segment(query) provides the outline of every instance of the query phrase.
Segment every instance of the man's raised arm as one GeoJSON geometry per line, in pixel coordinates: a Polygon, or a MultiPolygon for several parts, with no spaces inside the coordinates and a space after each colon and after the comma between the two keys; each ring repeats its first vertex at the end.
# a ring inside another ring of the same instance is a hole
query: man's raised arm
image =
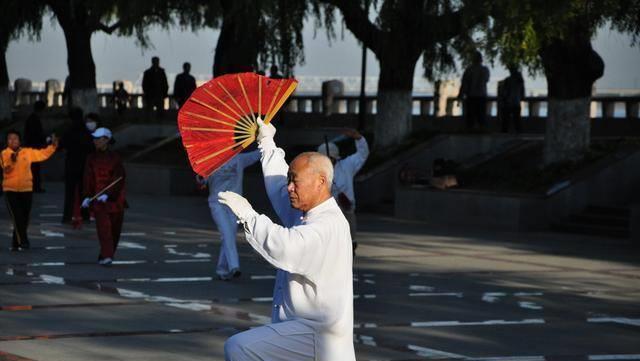
{"type": "Polygon", "coordinates": [[[257,138],[258,146],[261,152],[261,161],[266,191],[274,209],[285,227],[291,227],[299,222],[302,213],[292,208],[290,204],[287,188],[287,178],[289,167],[286,162],[284,150],[277,147],[273,138],[276,131],[275,127],[271,124],[265,124],[262,120],[258,120],[259,128],[257,138]]]}

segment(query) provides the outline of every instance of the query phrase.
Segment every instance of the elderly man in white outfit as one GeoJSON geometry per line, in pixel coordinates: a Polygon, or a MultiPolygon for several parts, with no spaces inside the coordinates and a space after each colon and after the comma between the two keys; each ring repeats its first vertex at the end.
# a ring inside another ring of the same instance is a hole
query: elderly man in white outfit
{"type": "Polygon", "coordinates": [[[221,244],[216,271],[219,278],[223,280],[229,280],[240,276],[241,274],[236,242],[237,229],[238,225],[235,215],[231,212],[229,208],[222,205],[218,202],[218,193],[225,191],[231,191],[242,195],[243,176],[245,168],[249,167],[260,159],[260,150],[238,154],[217,170],[206,179],[199,177],[196,179],[202,184],[207,184],[209,191],[209,195],[208,199],[211,215],[221,235],[221,244]]]}
{"type": "Polygon", "coordinates": [[[273,138],[275,127],[258,122],[260,126],[258,139],[266,188],[271,201],[284,226],[273,223],[269,218],[254,211],[246,199],[231,192],[224,192],[219,195],[220,202],[229,206],[244,227],[246,239],[254,249],[278,270],[274,292],[273,323],[234,335],[225,344],[225,361],[276,360],[354,361],[353,326],[352,250],[348,223],[330,192],[333,174],[332,164],[326,156],[313,152],[304,153],[295,158],[290,167],[286,163],[283,150],[276,147],[273,138]]]}
{"type": "Polygon", "coordinates": [[[319,145],[317,151],[330,157],[334,165],[334,178],[332,188],[332,194],[349,222],[354,252],[357,247],[356,236],[357,225],[355,212],[356,206],[354,187],[354,177],[362,167],[366,161],[369,155],[369,149],[367,141],[358,131],[351,129],[344,130],[345,135],[355,140],[356,152],[343,159],[340,159],[339,150],[336,144],[332,142],[319,145]]]}

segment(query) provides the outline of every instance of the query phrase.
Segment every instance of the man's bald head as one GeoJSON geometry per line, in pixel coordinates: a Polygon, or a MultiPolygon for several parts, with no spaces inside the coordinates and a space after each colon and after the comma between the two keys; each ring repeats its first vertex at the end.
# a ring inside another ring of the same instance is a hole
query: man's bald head
{"type": "Polygon", "coordinates": [[[331,197],[331,188],[333,180],[333,166],[329,158],[322,154],[315,152],[305,152],[297,156],[292,162],[289,169],[288,180],[288,189],[290,200],[292,207],[306,212],[331,197]]]}

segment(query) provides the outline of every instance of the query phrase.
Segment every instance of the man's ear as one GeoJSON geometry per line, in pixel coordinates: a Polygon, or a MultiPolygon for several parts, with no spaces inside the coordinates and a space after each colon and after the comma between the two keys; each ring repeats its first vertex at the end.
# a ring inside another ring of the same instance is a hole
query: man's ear
{"type": "Polygon", "coordinates": [[[326,176],[325,176],[322,174],[319,175],[320,185],[324,187],[325,186],[326,186],[327,181],[326,176]]]}

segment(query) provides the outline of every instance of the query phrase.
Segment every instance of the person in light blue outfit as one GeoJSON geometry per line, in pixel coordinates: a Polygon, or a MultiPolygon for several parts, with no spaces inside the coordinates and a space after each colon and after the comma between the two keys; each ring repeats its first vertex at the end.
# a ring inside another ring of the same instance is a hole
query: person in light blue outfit
{"type": "Polygon", "coordinates": [[[260,160],[260,150],[250,152],[244,153],[239,153],[207,178],[197,177],[198,182],[202,184],[206,184],[209,190],[209,195],[208,199],[211,215],[221,235],[221,246],[216,269],[216,272],[220,280],[230,280],[241,275],[239,260],[236,244],[237,224],[237,220],[235,216],[228,207],[221,205],[218,201],[218,192],[231,191],[242,195],[242,190],[244,169],[250,166],[260,160]]]}

